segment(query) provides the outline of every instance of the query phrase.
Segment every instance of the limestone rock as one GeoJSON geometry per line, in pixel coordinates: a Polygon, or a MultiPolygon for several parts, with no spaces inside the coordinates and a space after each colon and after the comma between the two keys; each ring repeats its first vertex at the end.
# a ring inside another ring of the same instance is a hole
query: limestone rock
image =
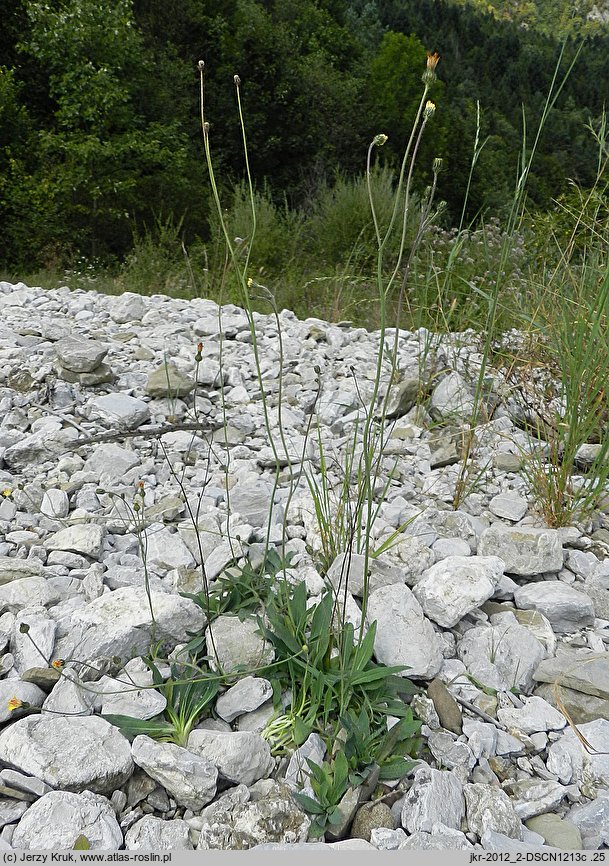
{"type": "Polygon", "coordinates": [[[132,745],[132,754],[134,762],[165,788],[178,804],[196,811],[209,803],[215,795],[218,771],[211,761],[173,743],[159,743],[144,735],[136,736],[132,745]]]}
{"type": "Polygon", "coordinates": [[[53,787],[67,791],[80,792],[87,790],[99,793],[111,792],[124,783],[134,770],[129,743],[118,730],[102,719],[95,717],[67,717],[43,714],[20,719],[0,733],[0,760],[24,772],[36,776],[53,787]]]}
{"type": "Polygon", "coordinates": [[[188,741],[188,749],[198,755],[205,757],[216,766],[221,776],[235,784],[250,785],[259,779],[265,778],[274,767],[275,762],[271,755],[268,743],[258,734],[240,731],[227,733],[196,729],[191,732],[188,741]]]}
{"type": "Polygon", "coordinates": [[[107,798],[86,790],[79,794],[62,791],[52,791],[46,794],[30,807],[16,828],[12,838],[13,846],[20,849],[42,851],[71,850],[79,836],[85,836],[91,850],[113,851],[119,849],[123,842],[123,836],[111,804],[107,798]]]}
{"type": "Polygon", "coordinates": [[[482,556],[493,555],[500,557],[505,562],[505,571],[509,574],[528,576],[549,572],[557,572],[562,568],[563,562],[562,544],[560,535],[556,530],[517,526],[509,527],[497,522],[482,532],[477,553],[482,556]]]}
{"type": "Polygon", "coordinates": [[[410,589],[401,583],[376,589],[368,598],[367,620],[369,625],[376,620],[377,625],[374,648],[377,660],[387,665],[405,665],[404,675],[417,678],[431,679],[439,672],[442,662],[442,655],[440,639],[429,622],[424,616],[420,605],[410,589]]]}
{"type": "Polygon", "coordinates": [[[413,591],[427,616],[445,628],[453,627],[468,613],[479,607],[494,594],[498,581],[504,570],[504,562],[495,556],[479,557],[450,556],[430,567],[418,581],[413,591]]]}

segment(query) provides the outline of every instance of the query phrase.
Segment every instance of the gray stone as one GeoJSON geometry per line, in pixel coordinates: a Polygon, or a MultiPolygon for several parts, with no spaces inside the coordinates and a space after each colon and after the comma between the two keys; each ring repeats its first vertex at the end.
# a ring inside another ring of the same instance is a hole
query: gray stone
{"type": "Polygon", "coordinates": [[[555,632],[562,633],[569,633],[592,625],[595,616],[593,603],[589,597],[560,581],[544,581],[520,587],[514,594],[514,599],[517,606],[523,609],[535,609],[544,615],[550,622],[555,632]]]}
{"type": "Polygon", "coordinates": [[[467,784],[464,788],[464,792],[466,808],[466,820],[469,830],[481,837],[488,829],[518,840],[522,839],[522,825],[507,794],[502,789],[483,784],[467,784]]]}
{"type": "Polygon", "coordinates": [[[146,555],[149,568],[160,574],[164,574],[175,568],[189,568],[195,566],[195,561],[190,551],[178,533],[171,532],[160,524],[156,524],[149,528],[146,534],[146,555]]]}
{"type": "Polygon", "coordinates": [[[86,373],[94,371],[102,362],[108,352],[108,347],[96,341],[72,337],[66,337],[55,343],[55,349],[58,358],[63,368],[76,373],[86,373]]]}
{"type": "Polygon", "coordinates": [[[458,735],[462,733],[462,714],[458,703],[450,693],[445,685],[441,680],[436,678],[429,685],[427,689],[427,695],[432,700],[440,722],[442,727],[458,735]]]}
{"type": "Polygon", "coordinates": [[[151,672],[141,659],[137,658],[127,663],[118,678],[114,678],[106,676],[102,677],[96,685],[96,691],[102,695],[101,702],[101,713],[105,715],[109,714],[124,715],[145,720],[150,719],[163,712],[167,705],[167,699],[153,687],[153,677],[151,672]]]}
{"type": "Polygon", "coordinates": [[[91,850],[117,851],[123,844],[123,836],[110,802],[107,798],[88,791],[79,794],[62,791],[50,791],[30,807],[16,828],[12,840],[13,846],[19,849],[43,851],[64,851],[73,849],[76,841],[81,835],[85,837],[91,850]]]}
{"type": "Polygon", "coordinates": [[[101,555],[105,532],[102,526],[95,524],[77,524],[60,530],[49,537],[45,542],[45,548],[54,551],[72,551],[98,560],[101,555]]]}
{"type": "Polygon", "coordinates": [[[34,776],[25,775],[17,771],[6,768],[0,771],[0,783],[18,791],[33,795],[33,798],[39,798],[51,790],[50,786],[34,776]]]}
{"type": "Polygon", "coordinates": [[[148,395],[154,398],[177,398],[186,396],[193,391],[195,384],[194,380],[190,375],[179,370],[173,363],[169,362],[160,366],[149,375],[145,390],[148,395]]]}
{"type": "Polygon", "coordinates": [[[272,695],[272,685],[264,678],[248,676],[243,678],[216,701],[216,713],[227,722],[231,722],[239,716],[255,710],[267,701],[272,695]]]}
{"type": "Polygon", "coordinates": [[[144,850],[148,851],[167,850],[193,850],[193,846],[190,840],[189,827],[187,823],[181,819],[165,820],[150,815],[146,815],[130,827],[125,836],[125,850],[144,850]]]}
{"type": "Polygon", "coordinates": [[[542,698],[553,706],[560,710],[559,701],[574,724],[580,724],[600,719],[609,719],[609,701],[559,685],[542,684],[535,689],[534,694],[542,698]]]}
{"type": "Polygon", "coordinates": [[[581,850],[583,846],[580,832],[578,828],[568,820],[561,819],[560,816],[552,814],[543,814],[532,818],[526,822],[529,829],[542,835],[547,845],[553,846],[565,850],[581,850]]]}
{"type": "Polygon", "coordinates": [[[274,657],[274,651],[271,645],[260,635],[257,622],[252,619],[241,621],[236,617],[223,615],[214,620],[212,627],[214,651],[212,655],[211,663],[214,668],[217,664],[226,673],[232,672],[239,668],[244,669],[252,669],[273,661],[274,657]]]}
{"type": "Polygon", "coordinates": [[[0,556],[0,585],[24,578],[37,576],[41,576],[43,571],[42,565],[38,562],[34,560],[24,560],[6,556],[0,556]]]}
{"type": "Polygon", "coordinates": [[[504,570],[504,562],[495,556],[475,557],[450,556],[432,566],[420,578],[413,591],[425,614],[444,628],[450,628],[457,624],[466,614],[477,608],[494,594],[498,581],[504,570]]]}
{"type": "Polygon", "coordinates": [[[135,763],[166,789],[178,804],[196,811],[208,804],[215,797],[218,770],[212,761],[172,743],[159,743],[144,735],[136,736],[132,745],[132,756],[135,763]]]}
{"type": "Polygon", "coordinates": [[[49,517],[56,519],[62,519],[68,516],[69,510],[69,499],[66,491],[59,489],[53,488],[45,491],[40,508],[41,513],[49,517]]]}
{"type": "Polygon", "coordinates": [[[96,445],[92,454],[85,462],[84,471],[91,473],[100,481],[112,485],[113,482],[122,481],[125,474],[140,463],[140,459],[136,452],[111,443],[96,445]]]}
{"type": "Polygon", "coordinates": [[[19,437],[19,440],[7,447],[2,456],[5,465],[13,471],[18,472],[26,470],[31,465],[37,466],[48,461],[55,461],[66,449],[73,440],[78,437],[78,432],[74,429],[67,430],[63,429],[52,434],[44,430],[19,437]]]}
{"type": "Polygon", "coordinates": [[[368,597],[367,620],[369,626],[376,620],[377,626],[374,648],[377,661],[387,665],[402,665],[406,668],[403,675],[418,678],[431,679],[439,672],[443,659],[440,639],[429,622],[424,616],[420,605],[410,589],[401,583],[378,589],[368,597]]]}
{"type": "Polygon", "coordinates": [[[609,841],[609,793],[604,795],[602,794],[592,801],[584,804],[574,806],[567,814],[567,819],[579,829],[582,840],[582,848],[596,850],[602,846],[606,846],[609,841]]]}
{"type": "Polygon", "coordinates": [[[0,586],[0,612],[8,611],[12,613],[19,613],[23,608],[41,605],[46,607],[57,603],[60,598],[59,592],[43,577],[23,577],[0,586]]]}
{"type": "Polygon", "coordinates": [[[515,687],[527,693],[533,686],[533,674],[545,655],[544,647],[527,629],[517,623],[516,618],[505,616],[498,625],[473,627],[467,631],[457,646],[458,657],[464,662],[470,674],[486,686],[500,690],[508,690],[515,687]]]}
{"type": "Polygon", "coordinates": [[[320,736],[316,733],[312,733],[302,745],[294,751],[290,758],[285,774],[285,783],[303,790],[308,796],[313,796],[313,790],[309,779],[310,771],[307,759],[321,767],[326,754],[326,747],[320,736]]]}
{"type": "Polygon", "coordinates": [[[124,393],[112,393],[94,398],[90,403],[91,417],[100,418],[110,423],[112,427],[121,430],[130,430],[138,427],[149,419],[150,413],[148,405],[143,401],[124,393]]]}
{"type": "Polygon", "coordinates": [[[542,661],[534,672],[534,679],[539,682],[554,684],[558,683],[561,688],[567,688],[609,701],[609,653],[596,653],[584,648],[575,650],[565,647],[561,647],[554,658],[549,658],[542,661]]]}
{"type": "Polygon", "coordinates": [[[492,498],[489,504],[489,510],[498,517],[516,522],[522,519],[528,510],[528,505],[526,500],[515,492],[497,494],[492,498]]]}
{"type": "Polygon", "coordinates": [[[239,483],[230,490],[230,498],[231,512],[240,514],[244,522],[257,528],[267,526],[273,497],[273,485],[261,479],[247,483],[239,483]]]}
{"type": "Polygon", "coordinates": [[[591,799],[595,798],[601,792],[606,792],[609,788],[609,721],[602,719],[579,725],[577,734],[570,726],[563,734],[560,739],[551,745],[548,752],[547,765],[549,771],[556,774],[564,783],[575,782],[580,783],[582,793],[591,799]],[[586,749],[580,739],[580,735],[589,745],[586,749]]]}
{"type": "MultiPolygon", "coordinates": [[[[287,786],[274,782],[268,786],[268,791],[259,799],[254,802],[237,803],[225,809],[214,810],[213,816],[204,819],[197,849],[247,850],[262,844],[266,847],[274,843],[296,847],[306,842],[310,826],[310,819],[295,803],[287,786]]],[[[311,846],[311,851],[320,850],[318,846],[311,846]]]]}
{"type": "Polygon", "coordinates": [[[385,417],[391,419],[403,416],[414,406],[421,391],[421,384],[419,378],[407,378],[391,386],[386,408],[385,417]]]}
{"type": "Polygon", "coordinates": [[[370,842],[379,850],[397,850],[408,838],[405,832],[401,829],[389,829],[385,827],[377,827],[371,829],[370,838],[370,842]]]}
{"type": "Polygon", "coordinates": [[[534,779],[524,779],[507,783],[506,787],[511,797],[513,808],[518,817],[524,821],[537,815],[551,811],[556,808],[569,793],[569,789],[557,782],[534,779]]]}
{"type": "Polygon", "coordinates": [[[399,850],[466,850],[471,851],[474,847],[468,840],[464,833],[451,827],[447,827],[440,823],[436,823],[430,832],[417,831],[410,835],[405,842],[399,845],[399,850]]]}
{"type": "Polygon", "coordinates": [[[609,575],[604,573],[595,573],[586,577],[584,581],[583,588],[584,592],[592,601],[594,608],[595,616],[604,619],[609,619],[609,575]]]}
{"type": "Polygon", "coordinates": [[[39,715],[20,719],[0,733],[0,760],[19,770],[37,777],[53,787],[75,792],[89,791],[104,793],[120,787],[131,775],[133,768],[129,743],[118,730],[99,717],[66,717],[50,715],[39,715]]]}
{"type": "Polygon", "coordinates": [[[268,743],[258,734],[240,731],[229,733],[225,733],[196,729],[191,732],[188,741],[188,749],[206,758],[217,767],[222,777],[236,784],[250,785],[259,779],[266,777],[274,767],[275,763],[271,755],[268,743]]]}
{"type": "Polygon", "coordinates": [[[538,696],[532,696],[524,699],[524,706],[520,708],[502,708],[497,711],[497,719],[509,729],[516,729],[527,734],[532,734],[537,732],[553,730],[561,730],[567,723],[565,717],[547,702],[538,696]]]}
{"type": "Polygon", "coordinates": [[[11,651],[13,655],[15,669],[20,673],[37,666],[47,666],[52,658],[57,624],[49,618],[44,607],[27,614],[22,613],[16,617],[11,644],[11,651]]]}
{"type": "Polygon", "coordinates": [[[434,757],[438,766],[447,769],[451,769],[461,768],[468,772],[474,767],[476,760],[472,752],[467,743],[454,739],[454,736],[446,732],[439,731],[437,732],[430,732],[427,737],[427,745],[431,753],[434,757]]]}
{"type": "Polygon", "coordinates": [[[457,415],[461,418],[467,419],[474,409],[474,401],[470,387],[458,372],[452,372],[442,379],[432,392],[430,403],[430,412],[437,417],[444,418],[457,415]]]}
{"type": "Polygon", "coordinates": [[[422,767],[415,772],[413,785],[405,796],[401,814],[401,824],[410,834],[417,831],[432,832],[434,824],[441,823],[452,829],[459,830],[465,813],[463,786],[453,773],[422,767]]]}
{"type": "Polygon", "coordinates": [[[484,851],[495,851],[508,853],[531,852],[535,852],[539,853],[542,846],[544,854],[545,852],[559,851],[558,850],[529,842],[516,840],[492,830],[487,830],[481,838],[481,844],[484,851]]]}
{"type": "Polygon", "coordinates": [[[141,321],[146,311],[146,304],[144,300],[140,295],[130,292],[124,292],[117,298],[113,298],[110,313],[113,320],[119,324],[124,324],[128,322],[141,321]]]}
{"type": "Polygon", "coordinates": [[[112,657],[116,656],[127,662],[133,655],[146,655],[149,651],[152,640],[171,650],[189,634],[203,629],[203,615],[201,609],[189,599],[154,590],[148,595],[144,586],[122,588],[106,594],[73,611],[71,618],[72,630],[66,638],[64,657],[92,660],[103,656],[112,657]],[[154,615],[154,621],[151,612],[151,604],[154,615]]]}
{"type": "Polygon", "coordinates": [[[506,573],[526,576],[559,571],[563,564],[563,554],[560,534],[556,530],[517,526],[511,527],[496,523],[483,531],[480,537],[477,553],[482,556],[493,555],[500,557],[504,561],[506,573]]]}

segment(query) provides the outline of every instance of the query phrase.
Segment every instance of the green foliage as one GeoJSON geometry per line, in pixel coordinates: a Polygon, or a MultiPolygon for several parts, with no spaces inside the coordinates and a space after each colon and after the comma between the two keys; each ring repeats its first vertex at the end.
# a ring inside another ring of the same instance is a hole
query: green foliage
{"type": "Polygon", "coordinates": [[[183,596],[191,599],[203,610],[208,618],[214,619],[224,613],[236,613],[240,619],[245,619],[253,612],[264,608],[277,584],[277,578],[289,565],[294,554],[290,553],[283,559],[275,548],[270,548],[266,551],[262,564],[255,569],[246,561],[239,565],[229,566],[213,583],[208,591],[195,594],[182,593],[183,596]]]}
{"type": "Polygon", "coordinates": [[[403,717],[409,711],[399,696],[413,693],[413,687],[408,679],[396,675],[404,668],[379,665],[372,661],[376,625],[372,625],[363,637],[356,638],[353,625],[343,621],[331,592],[326,593],[316,605],[307,608],[306,584],[302,583],[295,587],[286,586],[272,596],[266,610],[265,620],[259,619],[260,632],[275,648],[276,661],[263,673],[273,682],[277,698],[286,687],[291,691],[291,705],[285,713],[277,703],[277,715],[269,724],[263,734],[278,753],[303,743],[312,732],[317,732],[331,747],[341,726],[340,720],[348,711],[365,712],[373,725],[388,714],[403,717]]]}
{"type": "Polygon", "coordinates": [[[164,678],[156,665],[151,659],[147,661],[153,676],[153,685],[167,700],[167,706],[163,713],[154,719],[144,720],[122,715],[112,714],[102,715],[109,723],[116,726],[131,740],[138,735],[145,735],[163,742],[172,742],[181,746],[186,746],[191,730],[211,708],[220,686],[220,677],[193,665],[186,673],[184,665],[172,664],[169,678],[164,678]]]}
{"type": "Polygon", "coordinates": [[[307,758],[307,763],[310,769],[310,780],[314,798],[300,792],[292,793],[293,798],[312,816],[311,828],[309,832],[310,838],[319,838],[324,834],[325,830],[341,821],[341,814],[339,804],[349,788],[349,767],[344,753],[338,752],[331,762],[324,762],[321,766],[307,758]]]}

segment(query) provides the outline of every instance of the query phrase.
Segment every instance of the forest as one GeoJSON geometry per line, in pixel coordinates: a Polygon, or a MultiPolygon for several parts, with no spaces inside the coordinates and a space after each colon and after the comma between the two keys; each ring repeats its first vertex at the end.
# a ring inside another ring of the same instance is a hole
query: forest
{"type": "Polygon", "coordinates": [[[365,247],[370,218],[361,188],[369,142],[380,132],[388,136],[386,147],[378,150],[377,184],[389,194],[421,93],[421,75],[428,52],[439,52],[438,78],[430,95],[436,107],[418,153],[414,187],[420,196],[431,182],[433,159],[442,159],[436,199],[445,202],[439,222],[444,230],[501,219],[509,206],[519,165],[526,159],[554,81],[555,98],[539,139],[526,186],[530,226],[543,225],[563,198],[596,185],[600,153],[594,139],[602,128],[609,75],[609,30],[600,23],[556,14],[555,0],[532,5],[547,12],[524,18],[506,12],[504,6],[442,0],[118,0],[110,5],[83,0],[2,0],[0,95],[0,267],[6,275],[23,277],[38,271],[93,275],[138,272],[141,283],[161,272],[150,261],[178,257],[202,292],[222,261],[202,147],[198,61],[205,60],[205,106],[216,173],[235,235],[247,233],[244,197],[244,152],[233,77],[238,73],[250,166],[262,223],[257,264],[264,278],[277,280],[297,258],[300,283],[321,277],[311,263],[330,272],[353,262],[353,249],[365,247]]]}

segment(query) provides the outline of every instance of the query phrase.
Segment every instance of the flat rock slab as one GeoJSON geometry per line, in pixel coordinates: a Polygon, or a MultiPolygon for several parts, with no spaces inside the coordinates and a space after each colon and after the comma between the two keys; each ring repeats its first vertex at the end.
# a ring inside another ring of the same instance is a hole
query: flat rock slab
{"type": "Polygon", "coordinates": [[[496,523],[483,531],[480,537],[477,553],[482,556],[493,555],[500,557],[504,561],[506,573],[524,576],[529,576],[549,572],[558,572],[563,566],[563,552],[560,534],[556,530],[530,527],[512,526],[496,523]]]}
{"type": "Polygon", "coordinates": [[[174,364],[169,363],[160,366],[149,375],[145,390],[148,395],[155,398],[179,398],[187,395],[194,389],[195,385],[194,378],[178,369],[174,364]]]}
{"type": "Polygon", "coordinates": [[[150,411],[146,402],[124,393],[113,393],[94,398],[90,403],[91,416],[105,419],[114,427],[121,429],[133,429],[138,427],[150,418],[150,411]]]}
{"type": "Polygon", "coordinates": [[[35,776],[53,787],[68,791],[79,792],[87,790],[99,793],[112,792],[126,781],[133,771],[130,745],[126,738],[114,727],[100,717],[63,717],[44,714],[20,719],[0,733],[0,760],[7,765],[35,776]]]}
{"type": "Polygon", "coordinates": [[[554,631],[558,633],[570,633],[593,624],[595,615],[593,602],[589,597],[560,581],[541,581],[518,588],[514,594],[515,605],[522,609],[534,609],[543,614],[550,622],[554,631]]]}
{"type": "Polygon", "coordinates": [[[71,850],[79,836],[85,836],[91,850],[117,850],[122,846],[123,836],[110,801],[105,797],[86,791],[80,794],[63,791],[50,791],[30,807],[16,828],[12,838],[14,848],[40,851],[71,850]]]}
{"type": "Polygon", "coordinates": [[[401,813],[401,824],[410,834],[417,831],[432,832],[435,824],[440,823],[455,830],[459,830],[465,813],[465,803],[462,783],[452,773],[424,767],[416,771],[413,784],[405,797],[401,813]]]}
{"type": "Polygon", "coordinates": [[[90,524],[79,524],[62,529],[49,537],[45,542],[45,547],[50,550],[75,552],[98,560],[101,555],[105,531],[101,525],[90,524]]]}

